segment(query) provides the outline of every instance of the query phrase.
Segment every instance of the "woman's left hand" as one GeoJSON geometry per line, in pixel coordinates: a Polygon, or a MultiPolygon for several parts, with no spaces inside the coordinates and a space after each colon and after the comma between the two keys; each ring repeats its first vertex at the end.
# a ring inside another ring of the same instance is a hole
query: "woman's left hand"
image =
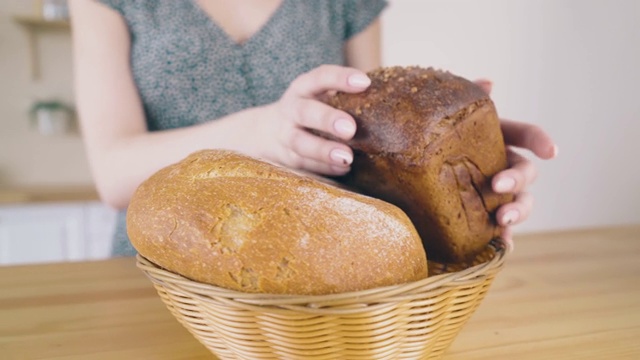
{"type": "MultiPolygon", "coordinates": [[[[495,192],[516,194],[513,202],[501,206],[496,213],[496,217],[499,224],[504,227],[502,236],[512,249],[513,247],[512,231],[511,226],[521,223],[529,217],[533,207],[533,196],[526,190],[535,180],[538,174],[534,162],[516,152],[513,148],[527,149],[540,159],[546,160],[555,158],[558,153],[558,148],[548,134],[538,126],[531,124],[501,119],[501,127],[507,149],[507,159],[510,167],[495,175],[492,180],[492,187],[495,192]]],[[[479,80],[475,82],[482,87],[487,93],[491,92],[491,82],[484,80],[479,80]]]]}

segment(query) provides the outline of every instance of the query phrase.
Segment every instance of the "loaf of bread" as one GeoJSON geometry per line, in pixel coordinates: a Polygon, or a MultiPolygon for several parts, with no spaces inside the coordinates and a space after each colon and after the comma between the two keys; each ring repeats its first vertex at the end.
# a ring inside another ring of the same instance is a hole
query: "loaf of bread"
{"type": "Polygon", "coordinates": [[[495,220],[495,211],[500,205],[512,200],[512,195],[498,195],[491,190],[490,181],[493,175],[507,167],[505,146],[494,104],[488,95],[476,84],[453,74],[431,68],[411,67],[389,67],[375,70],[369,73],[372,83],[366,91],[358,94],[338,93],[323,100],[330,105],[347,112],[355,118],[358,128],[354,138],[348,143],[354,150],[354,160],[351,173],[337,180],[365,194],[393,203],[405,211],[418,230],[430,259],[442,262],[460,262],[472,258],[501,232],[495,220]]]}
{"type": "Polygon", "coordinates": [[[427,277],[426,255],[419,236],[406,214],[395,206],[377,199],[354,193],[259,160],[225,150],[204,150],[192,154],[183,160],[154,174],[136,190],[127,212],[127,230],[132,243],[140,254],[160,266],[194,280],[244,292],[280,294],[326,294],[353,291],[414,281],[427,277]]]}

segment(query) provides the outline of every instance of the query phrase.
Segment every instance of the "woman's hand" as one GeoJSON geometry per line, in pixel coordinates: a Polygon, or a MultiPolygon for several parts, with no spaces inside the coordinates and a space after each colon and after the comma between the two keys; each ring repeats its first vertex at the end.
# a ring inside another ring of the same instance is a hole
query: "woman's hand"
{"type": "Polygon", "coordinates": [[[325,139],[311,133],[306,129],[312,129],[332,135],[344,141],[351,139],[356,131],[356,123],[350,115],[325,104],[318,100],[318,96],[328,92],[339,91],[355,93],[365,90],[371,82],[364,72],[353,68],[330,65],[323,65],[297,77],[278,101],[266,107],[268,114],[258,125],[262,130],[258,134],[264,140],[264,157],[293,169],[298,169],[326,175],[343,175],[349,171],[353,158],[353,153],[350,147],[342,143],[325,139]]]}
{"type": "MultiPolygon", "coordinates": [[[[513,245],[511,226],[525,221],[531,213],[533,205],[533,196],[527,191],[527,187],[533,183],[537,176],[537,169],[531,160],[514,151],[513,147],[528,150],[541,159],[547,160],[557,157],[558,149],[549,135],[543,130],[535,125],[507,120],[501,120],[501,128],[507,148],[507,159],[510,167],[494,176],[492,180],[492,187],[495,192],[516,194],[514,202],[503,205],[498,209],[496,216],[498,223],[505,228],[502,235],[512,249],[513,245]]],[[[482,87],[487,93],[491,92],[491,82],[483,79],[475,82],[482,87]]]]}
{"type": "Polygon", "coordinates": [[[515,201],[501,206],[496,213],[498,223],[505,227],[502,236],[513,249],[512,231],[510,226],[523,222],[529,217],[533,206],[533,196],[527,191],[527,187],[533,183],[537,176],[537,169],[531,160],[514,151],[512,147],[527,149],[539,158],[547,160],[557,156],[557,147],[547,133],[537,126],[525,123],[506,120],[501,120],[501,126],[507,148],[507,159],[510,167],[494,176],[492,180],[492,188],[499,193],[515,193],[515,201]]]}

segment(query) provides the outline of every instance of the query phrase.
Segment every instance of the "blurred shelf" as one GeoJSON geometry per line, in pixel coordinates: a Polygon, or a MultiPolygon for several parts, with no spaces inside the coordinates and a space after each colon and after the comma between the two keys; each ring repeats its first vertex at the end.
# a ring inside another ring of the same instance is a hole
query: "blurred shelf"
{"type": "Polygon", "coordinates": [[[71,29],[70,20],[47,20],[41,17],[33,16],[15,15],[12,19],[27,30],[30,53],[31,73],[32,80],[36,80],[40,78],[40,59],[37,41],[37,35],[42,32],[49,31],[68,31],[71,29]]]}
{"type": "Polygon", "coordinates": [[[43,18],[34,16],[18,16],[13,17],[14,21],[23,26],[31,30],[65,29],[69,29],[71,28],[69,20],[47,20],[43,18]]]}
{"type": "Polygon", "coordinates": [[[101,201],[95,188],[91,185],[79,185],[77,186],[60,186],[0,187],[0,207],[4,205],[32,204],[39,203],[62,202],[82,202],[101,201]]]}

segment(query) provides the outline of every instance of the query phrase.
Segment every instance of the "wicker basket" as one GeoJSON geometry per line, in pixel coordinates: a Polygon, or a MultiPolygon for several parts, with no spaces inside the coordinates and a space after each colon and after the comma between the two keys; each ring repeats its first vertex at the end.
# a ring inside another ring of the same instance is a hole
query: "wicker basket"
{"type": "Polygon", "coordinates": [[[483,299],[495,276],[504,264],[505,247],[503,242],[495,241],[472,263],[453,266],[430,262],[428,278],[412,283],[341,294],[314,296],[267,295],[242,293],[196,282],[158,267],[138,254],[138,266],[153,282],[160,296],[170,311],[200,342],[221,359],[406,359],[437,359],[441,357],[483,299]]]}

